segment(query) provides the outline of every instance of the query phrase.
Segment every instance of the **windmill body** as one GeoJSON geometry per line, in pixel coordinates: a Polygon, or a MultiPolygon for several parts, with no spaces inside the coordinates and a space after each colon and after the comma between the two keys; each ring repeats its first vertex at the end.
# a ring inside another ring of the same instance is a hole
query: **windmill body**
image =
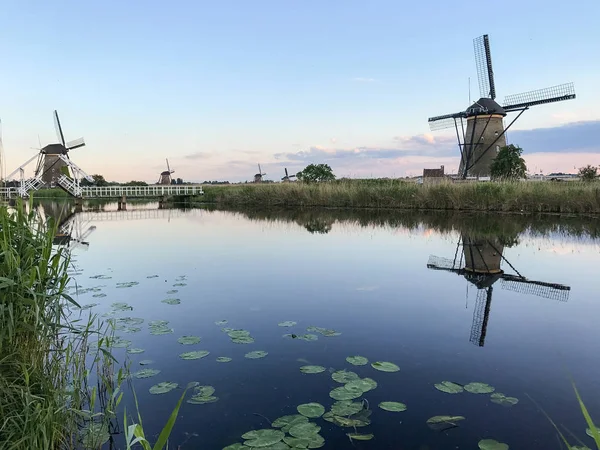
{"type": "Polygon", "coordinates": [[[467,109],[455,113],[432,117],[428,119],[432,131],[450,128],[455,128],[461,159],[458,173],[461,178],[474,177],[489,177],[491,173],[491,166],[499,150],[506,145],[506,132],[521,115],[525,111],[533,106],[567,100],[576,98],[573,83],[569,83],[519,94],[506,96],[502,106],[496,102],[496,89],[492,65],[489,38],[487,34],[474,39],[474,47],[479,86],[481,98],[467,109]],[[505,127],[504,120],[510,112],[519,112],[505,127]]]}
{"type": "Polygon", "coordinates": [[[289,175],[288,172],[287,168],[284,168],[285,174],[285,176],[280,180],[283,182],[291,182],[292,180],[292,178],[296,178],[296,175],[289,175]]]}
{"type": "Polygon", "coordinates": [[[259,163],[258,165],[258,169],[259,169],[258,173],[254,175],[254,183],[259,183],[263,181],[263,176],[267,175],[265,174],[267,173],[263,173],[261,167],[259,163]]]}
{"type": "Polygon", "coordinates": [[[49,144],[41,149],[40,152],[41,157],[38,172],[41,172],[41,178],[44,183],[53,186],[55,185],[57,180],[61,174],[70,175],[68,166],[58,155],[67,155],[68,150],[61,144],[49,144]]]}
{"type": "Polygon", "coordinates": [[[174,170],[171,170],[169,164],[168,159],[166,159],[167,166],[167,170],[160,173],[159,179],[157,184],[162,185],[171,185],[172,181],[171,174],[174,173],[174,170]]]}

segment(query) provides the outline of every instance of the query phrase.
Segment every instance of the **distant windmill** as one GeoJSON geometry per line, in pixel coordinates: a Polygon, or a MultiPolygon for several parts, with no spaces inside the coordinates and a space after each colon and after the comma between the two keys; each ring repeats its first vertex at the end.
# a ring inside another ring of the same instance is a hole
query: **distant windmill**
{"type": "Polygon", "coordinates": [[[254,183],[259,183],[263,181],[263,176],[267,175],[267,174],[262,172],[260,164],[258,164],[258,169],[259,169],[258,173],[254,175],[254,183]]]}
{"type": "Polygon", "coordinates": [[[567,302],[569,295],[570,287],[560,284],[530,280],[521,275],[503,255],[504,246],[498,239],[474,238],[463,234],[459,239],[453,260],[434,256],[430,256],[427,266],[429,269],[449,271],[464,277],[469,282],[477,287],[477,295],[470,337],[470,340],[473,344],[484,347],[492,300],[493,286],[496,281],[501,280],[501,288],[509,290],[567,302]],[[501,268],[501,263],[503,259],[518,275],[506,274],[501,268]],[[461,246],[460,258],[457,260],[461,246]]]}
{"type": "Polygon", "coordinates": [[[293,181],[291,179],[296,177],[296,175],[288,175],[288,171],[287,168],[284,168],[285,172],[285,176],[281,179],[283,183],[284,182],[289,182],[293,181]]]}
{"type": "Polygon", "coordinates": [[[157,184],[162,185],[171,185],[172,181],[171,176],[172,173],[174,173],[174,170],[171,170],[169,164],[168,159],[166,159],[167,169],[167,170],[160,173],[159,179],[157,184]]]}
{"type": "Polygon", "coordinates": [[[429,118],[428,122],[432,131],[454,127],[456,131],[461,158],[459,169],[459,174],[463,179],[468,176],[485,177],[490,176],[490,167],[499,149],[506,145],[506,132],[519,117],[531,106],[567,100],[575,98],[574,83],[569,83],[514,95],[506,96],[502,106],[495,102],[496,94],[488,34],[475,38],[474,43],[475,57],[481,98],[464,111],[429,118]],[[518,115],[505,128],[503,120],[507,113],[519,111],[518,115]],[[464,122],[466,119],[466,132],[464,122]]]}

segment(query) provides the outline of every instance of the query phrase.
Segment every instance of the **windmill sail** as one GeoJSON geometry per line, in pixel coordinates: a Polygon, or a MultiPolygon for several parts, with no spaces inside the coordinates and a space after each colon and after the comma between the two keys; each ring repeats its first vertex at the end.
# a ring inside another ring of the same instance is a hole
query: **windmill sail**
{"type": "Polygon", "coordinates": [[[573,99],[576,98],[573,82],[542,89],[506,96],[503,103],[504,110],[508,112],[525,108],[532,106],[538,105],[573,99]]]}
{"type": "Polygon", "coordinates": [[[63,146],[67,146],[65,144],[65,140],[63,132],[57,110],[54,110],[54,122],[57,135],[60,145],[61,143],[63,146]]]}
{"type": "Polygon", "coordinates": [[[480,96],[495,99],[496,95],[495,85],[491,59],[489,39],[487,34],[474,39],[474,49],[480,92],[480,96]]]}

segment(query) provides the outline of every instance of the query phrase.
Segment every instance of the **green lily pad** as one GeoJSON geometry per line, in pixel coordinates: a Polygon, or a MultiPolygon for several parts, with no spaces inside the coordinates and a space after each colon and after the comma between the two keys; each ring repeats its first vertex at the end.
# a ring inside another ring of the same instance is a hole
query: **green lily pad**
{"type": "Polygon", "coordinates": [[[111,304],[111,308],[115,311],[122,311],[133,310],[133,307],[132,307],[126,303],[122,302],[116,302],[111,304]]]}
{"type": "Polygon", "coordinates": [[[173,289],[166,291],[166,293],[167,295],[171,295],[175,294],[179,292],[177,289],[173,289]]]}
{"type": "Polygon", "coordinates": [[[315,374],[325,372],[326,368],[322,366],[312,365],[308,365],[300,367],[300,371],[304,373],[311,374],[315,374]]]}
{"type": "Polygon", "coordinates": [[[378,385],[376,381],[370,378],[361,379],[353,380],[347,383],[344,388],[350,391],[354,391],[358,392],[365,393],[376,388],[378,385]]]}
{"type": "Polygon", "coordinates": [[[179,338],[178,337],[178,342],[183,345],[193,345],[198,344],[201,340],[201,338],[197,336],[185,335],[179,338]]]}
{"type": "Polygon", "coordinates": [[[475,394],[486,394],[491,393],[495,391],[495,388],[487,384],[478,382],[472,382],[464,386],[464,389],[468,392],[475,394]]]}
{"type": "Polygon", "coordinates": [[[506,407],[510,407],[516,405],[519,401],[517,398],[513,397],[506,397],[505,394],[496,392],[491,395],[491,400],[492,402],[506,407]]]}
{"type": "Polygon", "coordinates": [[[122,331],[126,332],[127,333],[136,333],[141,331],[141,328],[137,327],[124,327],[122,331]]]}
{"type": "Polygon", "coordinates": [[[337,401],[332,405],[331,409],[331,413],[336,416],[350,416],[359,413],[363,408],[363,402],[341,401],[337,401]]]}
{"type": "Polygon", "coordinates": [[[440,391],[451,394],[455,394],[460,393],[464,391],[464,389],[461,385],[448,381],[442,381],[442,382],[434,385],[434,387],[440,391]]]}
{"type": "Polygon", "coordinates": [[[157,278],[160,276],[158,275],[154,274],[156,275],[150,275],[146,277],[148,279],[157,278]]]}
{"type": "Polygon", "coordinates": [[[164,299],[160,302],[167,304],[172,305],[177,305],[181,303],[181,300],[176,298],[166,298],[168,299],[164,299]]]}
{"type": "Polygon", "coordinates": [[[82,443],[85,448],[99,448],[103,446],[110,438],[110,434],[108,430],[108,423],[90,422],[81,430],[81,437],[82,443]]]}
{"type": "Polygon", "coordinates": [[[373,439],[374,435],[372,434],[368,434],[350,433],[345,434],[352,440],[367,441],[373,439]]]}
{"type": "Polygon", "coordinates": [[[133,374],[134,377],[140,379],[144,378],[148,378],[156,375],[161,372],[160,370],[156,369],[145,368],[138,371],[133,374]]]}
{"type": "Polygon", "coordinates": [[[229,322],[226,320],[219,320],[221,321],[216,321],[215,324],[219,326],[221,326],[226,324],[229,322]]]}
{"type": "Polygon", "coordinates": [[[254,339],[251,337],[247,336],[243,336],[238,338],[233,338],[232,337],[231,342],[238,344],[249,344],[254,343],[254,339]]]}
{"type": "Polygon", "coordinates": [[[298,339],[306,341],[316,341],[318,340],[318,336],[313,334],[295,335],[294,334],[290,335],[284,335],[284,337],[291,337],[295,339],[298,339]]]}
{"type": "Polygon", "coordinates": [[[227,333],[230,338],[235,339],[244,337],[248,337],[250,336],[250,332],[246,330],[240,329],[238,330],[234,330],[230,331],[227,333]]]}
{"type": "Polygon", "coordinates": [[[316,332],[321,334],[326,337],[330,337],[337,336],[343,334],[334,330],[324,328],[320,327],[310,326],[308,328],[307,326],[307,331],[312,332],[316,332]]]}
{"type": "Polygon", "coordinates": [[[180,358],[186,360],[191,360],[200,359],[205,357],[210,354],[210,353],[211,352],[202,350],[203,351],[192,351],[183,353],[179,355],[180,358]]]}
{"type": "Polygon", "coordinates": [[[91,276],[88,278],[92,279],[96,279],[105,280],[112,279],[112,277],[107,275],[102,274],[98,274],[98,275],[91,276]]]}
{"type": "Polygon", "coordinates": [[[83,310],[87,310],[99,305],[99,303],[92,303],[84,305],[83,304],[80,308],[83,312],[83,310]]]}
{"type": "Polygon", "coordinates": [[[276,428],[283,428],[283,431],[285,432],[289,431],[284,427],[289,427],[290,425],[294,425],[300,423],[307,423],[308,419],[305,416],[297,414],[289,415],[283,416],[273,421],[272,426],[276,428]]]}
{"type": "Polygon", "coordinates": [[[297,438],[306,439],[310,439],[310,436],[318,434],[321,429],[319,426],[311,422],[307,422],[305,423],[300,423],[293,426],[289,429],[289,434],[297,438]]]}
{"type": "Polygon", "coordinates": [[[140,325],[144,322],[143,318],[128,317],[125,317],[121,318],[116,318],[117,322],[129,326],[140,325]]]}
{"type": "MultiPolygon", "coordinates": [[[[367,415],[365,414],[366,410],[362,410],[359,414],[356,414],[349,417],[338,416],[334,415],[330,412],[327,413],[322,417],[326,420],[338,426],[343,427],[348,427],[355,428],[368,426],[371,422],[367,415]]],[[[368,411],[369,414],[372,411],[368,411]]]]}
{"type": "Polygon", "coordinates": [[[397,402],[389,401],[385,401],[378,404],[379,407],[384,410],[392,412],[401,412],[406,411],[407,408],[405,404],[397,402]]]}
{"type": "Polygon", "coordinates": [[[443,415],[441,416],[433,416],[427,420],[427,425],[432,429],[440,431],[446,429],[456,427],[456,423],[466,418],[462,416],[455,416],[443,415]]]}
{"type": "Polygon", "coordinates": [[[152,386],[148,391],[152,394],[163,394],[169,392],[174,389],[178,387],[178,383],[168,382],[162,382],[152,386]]]}
{"type": "Polygon", "coordinates": [[[147,359],[149,360],[142,360],[138,363],[141,365],[149,365],[155,363],[153,362],[155,361],[147,359]]]}
{"type": "Polygon", "coordinates": [[[347,383],[351,381],[360,379],[359,375],[353,372],[344,370],[338,370],[338,371],[332,373],[332,379],[337,382],[342,383],[347,383]]]}
{"type": "Polygon", "coordinates": [[[197,386],[194,388],[195,396],[197,395],[203,397],[208,397],[212,396],[215,392],[215,388],[212,386],[207,385],[205,386],[197,386]]]}
{"type": "Polygon", "coordinates": [[[214,396],[206,396],[194,395],[187,400],[187,403],[194,404],[204,404],[213,403],[219,400],[218,397],[214,396]]]}
{"type": "Polygon", "coordinates": [[[224,448],[221,450],[248,450],[248,447],[246,447],[242,444],[238,443],[235,443],[224,448]]]}
{"type": "Polygon", "coordinates": [[[217,357],[216,360],[217,362],[222,363],[227,363],[233,360],[229,357],[217,357]]]}
{"type": "Polygon", "coordinates": [[[168,325],[169,323],[169,321],[165,320],[153,320],[155,321],[151,321],[147,324],[151,327],[163,327],[168,325]]]}
{"type": "Polygon", "coordinates": [[[325,409],[320,403],[310,402],[312,403],[302,404],[297,407],[297,411],[304,416],[310,418],[316,418],[320,417],[325,413],[325,409]]]}
{"type": "Polygon", "coordinates": [[[291,321],[286,321],[278,323],[278,326],[283,327],[291,327],[297,325],[297,322],[291,321]]]}
{"type": "Polygon", "coordinates": [[[350,356],[346,358],[346,361],[353,365],[358,366],[362,366],[368,364],[368,359],[364,357],[360,356],[350,356]]]}
{"type": "Polygon", "coordinates": [[[305,438],[297,438],[289,436],[284,437],[284,442],[287,448],[298,449],[314,449],[323,447],[325,442],[324,438],[319,434],[313,434],[305,438]]]}
{"type": "Polygon", "coordinates": [[[145,350],[141,348],[129,348],[127,351],[128,354],[139,354],[145,352],[145,350]]]}
{"type": "Polygon", "coordinates": [[[275,444],[279,442],[285,437],[285,433],[279,430],[267,429],[261,429],[248,432],[242,435],[242,438],[247,440],[244,443],[245,446],[253,448],[258,448],[270,446],[275,444]]]}
{"type": "Polygon", "coordinates": [[[103,298],[107,296],[107,294],[103,293],[95,293],[97,294],[93,294],[92,297],[97,298],[103,298]]]}
{"type": "MultiPolygon", "coordinates": [[[[261,447],[262,450],[290,450],[290,447],[282,441],[281,441],[271,445],[270,445],[266,447],[261,447]]],[[[248,447],[245,448],[248,449],[248,447]]]]}
{"type": "Polygon", "coordinates": [[[495,440],[491,439],[486,439],[479,441],[478,445],[481,450],[508,450],[509,448],[508,444],[501,443],[495,440]]]}
{"type": "Polygon", "coordinates": [[[174,332],[175,331],[167,326],[168,322],[166,321],[154,321],[149,324],[150,326],[150,333],[154,335],[161,335],[170,334],[174,332]]]}
{"type": "Polygon", "coordinates": [[[126,340],[120,337],[117,336],[111,339],[108,339],[107,345],[110,347],[117,348],[124,348],[128,347],[133,343],[129,340],[126,340]]]}
{"type": "Polygon", "coordinates": [[[245,358],[252,359],[258,359],[266,357],[268,354],[268,352],[264,351],[253,351],[245,354],[245,358]]]}
{"type": "Polygon", "coordinates": [[[332,390],[329,395],[332,398],[339,401],[350,400],[361,397],[362,393],[360,392],[352,392],[348,390],[343,387],[339,387],[332,390]]]}
{"type": "Polygon", "coordinates": [[[400,368],[396,365],[390,362],[385,362],[379,361],[371,364],[372,367],[380,371],[387,372],[396,372],[400,370],[400,368]]]}
{"type": "Polygon", "coordinates": [[[183,287],[188,285],[185,283],[175,283],[171,286],[176,287],[183,287]]]}

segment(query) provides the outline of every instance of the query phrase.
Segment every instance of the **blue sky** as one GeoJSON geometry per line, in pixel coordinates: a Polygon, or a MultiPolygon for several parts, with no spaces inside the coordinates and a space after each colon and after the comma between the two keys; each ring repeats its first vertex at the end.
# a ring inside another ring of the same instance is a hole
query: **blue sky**
{"type": "Polygon", "coordinates": [[[8,173],[35,152],[39,134],[42,145],[55,141],[51,112],[58,108],[68,140],[84,135],[88,145],[70,156],[89,173],[103,173],[108,179],[154,181],[168,156],[176,174],[188,180],[223,179],[250,180],[259,161],[272,179],[279,179],[283,165],[296,172],[307,162],[328,162],[340,176],[400,176],[419,173],[424,166],[457,165],[457,151],[450,134],[428,132],[427,117],[462,110],[468,106],[468,77],[473,99],[478,95],[472,38],[489,33],[499,100],[505,95],[575,81],[577,100],[531,108],[513,128],[529,132],[525,150],[530,166],[550,171],[588,162],[600,165],[600,144],[581,140],[576,126],[564,127],[568,123],[585,122],[586,129],[600,130],[599,94],[600,60],[596,57],[600,41],[600,2],[575,0],[569,3],[507,1],[488,10],[487,3],[432,2],[364,1],[206,1],[54,2],[6,0],[3,4],[0,46],[3,69],[0,73],[0,108],[8,173]],[[550,150],[536,142],[536,129],[559,127],[565,146],[550,150]],[[288,156],[312,152],[314,161],[288,156]]]}

